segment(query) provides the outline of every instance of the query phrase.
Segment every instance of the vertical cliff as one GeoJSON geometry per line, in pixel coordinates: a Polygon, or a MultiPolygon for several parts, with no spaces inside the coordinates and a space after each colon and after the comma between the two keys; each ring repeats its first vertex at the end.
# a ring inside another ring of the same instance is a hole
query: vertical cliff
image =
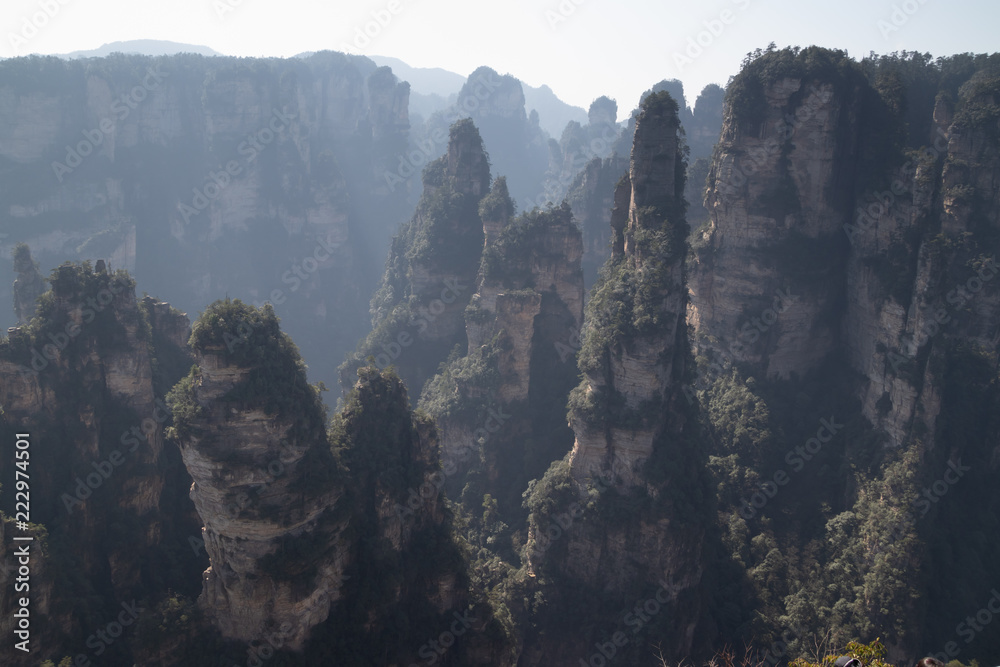
{"type": "Polygon", "coordinates": [[[343,487],[324,432],[324,414],[316,391],[305,380],[304,367],[289,339],[280,332],[273,310],[258,311],[234,302],[216,304],[201,317],[192,330],[191,344],[198,368],[171,393],[171,407],[177,417],[175,428],[185,466],[192,478],[191,497],[204,524],[202,535],[211,566],[205,572],[200,604],[224,637],[249,642],[281,630],[290,649],[301,650],[312,628],[326,620],[331,604],[337,601],[347,556],[336,545],[346,523],[333,513],[343,487]]]}
{"type": "Polygon", "coordinates": [[[205,58],[188,54],[157,58],[121,55],[73,61],[50,58],[7,58],[0,67],[0,173],[10,186],[0,197],[0,208],[8,221],[6,244],[28,241],[43,264],[92,257],[107,257],[114,268],[126,268],[150,291],[191,312],[227,294],[254,302],[272,301],[312,361],[311,372],[330,383],[337,364],[362,334],[368,296],[375,287],[388,239],[409,211],[404,192],[386,188],[386,179],[407,152],[409,88],[386,68],[379,69],[368,59],[324,51],[300,60],[205,58]]]}
{"type": "Polygon", "coordinates": [[[14,311],[19,325],[27,324],[34,317],[37,307],[36,300],[45,290],[44,280],[38,269],[38,264],[33,259],[27,245],[23,244],[16,247],[14,251],[14,269],[18,276],[14,283],[13,288],[14,311]]]}
{"type": "Polygon", "coordinates": [[[529,632],[526,641],[527,664],[575,664],[588,660],[605,633],[609,638],[626,624],[639,626],[613,652],[635,664],[653,664],[655,643],[669,660],[692,652],[699,615],[704,526],[696,511],[706,492],[697,430],[681,392],[688,354],[684,321],[687,296],[684,279],[686,222],[683,195],[685,162],[680,146],[677,103],[665,92],[647,96],[637,120],[628,178],[617,186],[612,224],[618,221],[612,253],[588,304],[583,343],[578,358],[583,380],[570,398],[570,423],[576,436],[572,451],[527,489],[525,505],[531,511],[524,554],[529,575],[543,593],[545,615],[567,615],[571,620],[543,638],[529,632]],[[657,612],[640,620],[619,611],[648,600],[657,612]]]}
{"type": "MultiPolygon", "coordinates": [[[[437,420],[441,435],[443,463],[457,471],[445,488],[457,496],[465,492],[476,515],[486,493],[499,500],[501,514],[508,523],[520,509],[520,493],[529,479],[542,473],[551,461],[565,452],[567,434],[558,416],[574,380],[574,349],[569,345],[581,325],[583,309],[582,238],[567,205],[542,211],[536,210],[513,219],[483,251],[477,287],[465,314],[469,355],[453,358],[425,388],[420,405],[437,420]],[[479,480],[466,490],[466,483],[473,479],[479,480]]],[[[505,194],[499,178],[483,207],[505,194]]]]}
{"type": "MultiPolygon", "coordinates": [[[[40,298],[37,315],[0,343],[0,417],[5,435],[0,473],[13,480],[14,433],[30,433],[31,518],[45,547],[32,571],[32,596],[37,589],[38,614],[33,617],[33,640],[39,642],[46,656],[60,658],[55,651],[75,643],[82,646],[93,629],[89,620],[118,612],[121,604],[144,598],[153,602],[166,595],[168,586],[183,592],[191,589],[182,576],[197,577],[198,556],[179,549],[164,549],[162,544],[181,544],[193,529],[190,501],[177,492],[191,483],[165,443],[164,430],[172,420],[156,378],[169,385],[177,380],[176,366],[157,366],[157,357],[183,359],[184,353],[170,342],[176,331],[186,329],[186,317],[163,304],[160,318],[152,318],[147,302],[136,301],[134,281],[124,272],[108,273],[100,261],[96,272],[89,264],[60,266],[50,276],[51,289],[40,298]],[[181,580],[166,584],[164,571],[179,573],[181,580]]],[[[129,659],[125,643],[106,649],[110,659],[129,659]]],[[[4,493],[4,510],[14,517],[14,496],[4,493]]],[[[14,588],[5,585],[2,605],[9,606],[14,588]]]]}
{"type": "Polygon", "coordinates": [[[190,343],[198,365],[171,393],[171,405],[177,419],[173,430],[192,480],[191,496],[204,524],[202,535],[211,566],[205,571],[199,605],[223,640],[245,646],[278,635],[287,658],[307,664],[334,656],[351,656],[364,661],[412,662],[425,647],[420,646],[450,624],[453,612],[473,619],[463,630],[464,640],[453,650],[470,664],[505,664],[506,632],[478,591],[472,589],[441,498],[423,495],[440,474],[434,424],[413,415],[401,380],[367,365],[359,370],[359,378],[327,433],[318,390],[306,382],[304,367],[291,340],[280,331],[274,312],[230,301],[213,304],[193,326],[190,343]],[[397,620],[400,614],[411,620],[403,628],[397,620]]]}
{"type": "MultiPolygon", "coordinates": [[[[947,639],[934,628],[948,626],[947,613],[960,614],[955,584],[930,584],[926,598],[911,595],[921,578],[942,581],[960,559],[941,547],[941,539],[970,544],[957,527],[960,515],[982,517],[996,504],[985,496],[998,447],[989,412],[996,403],[997,297],[993,288],[998,202],[988,182],[997,170],[996,56],[959,56],[934,61],[915,53],[851,61],[844,53],[812,48],[752,53],[727,91],[723,133],[710,167],[707,203],[711,220],[694,241],[689,310],[711,429],[716,433],[717,469],[734,505],[729,527],[734,559],[743,563],[761,598],[764,617],[782,614],[808,625],[830,617],[836,638],[883,636],[892,660],[905,661],[947,639]],[[788,465],[782,437],[809,439],[834,407],[840,431],[792,485],[793,492],[827,507],[819,513],[799,506],[760,531],[775,555],[756,553],[747,538],[763,510],[745,499],[766,497],[766,476],[788,465]],[[981,498],[973,510],[917,500],[957,459],[977,461],[977,472],[963,478],[964,493],[981,498]],[[816,551],[833,534],[839,544],[863,539],[870,549],[863,556],[843,547],[816,551]],[[773,584],[776,571],[803,583],[799,591],[773,584]],[[813,517],[826,532],[801,529],[813,517]],[[746,407],[741,417],[731,411],[736,403],[746,407]],[[807,598],[817,612],[804,613],[807,598]]],[[[983,569],[963,560],[968,577],[988,576],[983,569]]]]}
{"type": "Polygon", "coordinates": [[[826,59],[807,70],[796,62],[780,62],[788,74],[773,66],[765,79],[756,72],[765,66],[752,64],[731,84],[724,128],[711,167],[706,203],[712,220],[696,244],[696,258],[691,271],[690,321],[696,327],[696,350],[717,360],[733,360],[758,365],[765,376],[805,375],[835,349],[840,339],[839,322],[844,310],[844,268],[847,246],[842,227],[851,214],[860,134],[858,117],[864,83],[862,77],[846,65],[845,56],[820,55],[826,59]]]}
{"type": "Polygon", "coordinates": [[[412,392],[417,393],[456,344],[465,350],[464,310],[473,292],[484,240],[484,224],[480,214],[480,202],[490,191],[490,167],[478,130],[471,120],[464,119],[451,126],[447,154],[427,166],[423,174],[424,192],[412,218],[393,239],[381,287],[373,298],[371,308],[373,329],[340,370],[341,384],[345,389],[353,385],[356,370],[371,355],[380,368],[394,365],[412,392]]]}

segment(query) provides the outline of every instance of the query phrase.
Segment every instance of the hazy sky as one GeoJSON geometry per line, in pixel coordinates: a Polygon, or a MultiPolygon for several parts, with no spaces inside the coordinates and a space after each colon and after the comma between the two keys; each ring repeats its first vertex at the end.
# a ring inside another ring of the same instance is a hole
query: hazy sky
{"type": "Polygon", "coordinates": [[[635,106],[642,91],[663,78],[681,78],[690,104],[706,83],[725,83],[747,52],[773,41],[780,46],[813,44],[841,48],[857,59],[871,51],[915,50],[936,55],[1000,50],[1000,0],[849,0],[817,2],[786,0],[711,0],[707,1],[601,0],[362,0],[355,2],[305,0],[2,0],[0,56],[59,53],[95,48],[107,42],[147,38],[205,45],[230,56],[290,56],[301,52],[328,49],[397,57],[414,66],[440,67],[466,75],[484,63],[533,85],[548,84],[563,100],[584,107],[603,93],[617,99],[622,118],[635,106]]]}

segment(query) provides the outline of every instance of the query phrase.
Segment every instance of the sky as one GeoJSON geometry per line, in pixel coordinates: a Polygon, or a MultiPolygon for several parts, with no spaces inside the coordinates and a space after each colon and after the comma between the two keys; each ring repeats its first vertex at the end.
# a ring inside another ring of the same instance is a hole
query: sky
{"type": "Polygon", "coordinates": [[[855,0],[816,2],[785,0],[615,0],[361,0],[356,2],[305,0],[2,0],[0,11],[0,55],[57,54],[96,48],[106,43],[136,39],[158,39],[207,46],[228,56],[286,56],[326,49],[396,57],[415,67],[440,67],[466,76],[481,64],[515,76],[531,86],[548,85],[562,100],[585,108],[602,94],[618,100],[620,118],[626,118],[643,91],[662,79],[681,79],[690,106],[705,84],[725,84],[748,52],[775,42],[778,47],[816,45],[844,49],[853,57],[903,50],[929,52],[934,56],[1000,50],[1000,0],[855,0]]]}

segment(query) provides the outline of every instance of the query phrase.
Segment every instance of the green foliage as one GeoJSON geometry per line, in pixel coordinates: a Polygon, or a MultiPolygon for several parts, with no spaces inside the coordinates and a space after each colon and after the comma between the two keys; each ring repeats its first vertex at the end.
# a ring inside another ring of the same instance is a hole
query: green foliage
{"type": "Polygon", "coordinates": [[[751,135],[758,134],[767,112],[766,90],[775,83],[785,78],[798,79],[802,81],[820,81],[834,83],[835,92],[843,92],[859,73],[857,64],[847,56],[845,51],[827,49],[813,46],[803,49],[791,47],[775,51],[773,44],[765,51],[758,49],[744,59],[739,74],[731,78],[726,88],[726,112],[743,133],[751,135]]]}
{"type": "Polygon", "coordinates": [[[468,423],[479,423],[485,417],[486,405],[480,397],[494,395],[499,386],[498,358],[500,351],[499,335],[488,343],[462,357],[457,349],[440,366],[438,374],[427,382],[421,394],[419,403],[420,409],[437,421],[449,418],[462,420],[468,423]]]}
{"type": "Polygon", "coordinates": [[[192,366],[189,374],[180,380],[168,393],[166,399],[167,404],[173,416],[173,424],[166,432],[167,437],[176,440],[183,440],[198,433],[195,425],[204,417],[204,412],[197,400],[195,389],[200,380],[200,369],[196,366],[192,366]]]}
{"type": "Polygon", "coordinates": [[[548,556],[549,552],[538,543],[538,535],[544,535],[549,525],[553,522],[555,515],[568,512],[570,504],[581,500],[571,473],[567,456],[551,465],[540,480],[531,480],[523,494],[523,506],[529,513],[528,524],[535,530],[530,531],[534,536],[525,543],[522,560],[526,560],[529,553],[540,553],[545,552],[548,556]]]}
{"type": "Polygon", "coordinates": [[[424,470],[416,463],[424,457],[422,448],[427,447],[426,438],[433,437],[433,425],[423,417],[411,415],[406,389],[399,377],[390,369],[381,372],[372,366],[365,366],[358,370],[359,381],[346,399],[343,409],[332,419],[329,435],[335,456],[345,465],[351,476],[364,489],[368,483],[373,489],[376,482],[393,497],[404,503],[409,489],[419,487],[423,480],[424,470]]]}
{"type": "Polygon", "coordinates": [[[495,180],[489,193],[479,203],[479,215],[483,220],[498,221],[506,221],[514,216],[516,206],[509,194],[505,176],[499,176],[495,180]]]}
{"type": "Polygon", "coordinates": [[[156,604],[155,608],[147,611],[140,615],[137,630],[140,644],[149,650],[154,650],[176,637],[185,635],[191,632],[203,621],[203,614],[194,602],[181,595],[176,594],[165,598],[156,604]]]}
{"type": "Polygon", "coordinates": [[[323,409],[316,389],[307,382],[305,365],[296,346],[289,336],[280,330],[279,321],[270,303],[260,308],[227,298],[213,303],[193,325],[189,345],[195,353],[216,355],[226,364],[249,369],[248,377],[226,395],[225,400],[246,403],[259,403],[270,414],[300,415],[323,419],[323,409]]]}
{"type": "MultiPolygon", "coordinates": [[[[660,261],[651,261],[648,268],[636,270],[625,257],[616,261],[609,261],[602,269],[587,306],[582,346],[577,358],[580,370],[586,373],[604,372],[607,352],[625,344],[634,337],[653,335],[662,332],[676,314],[667,312],[662,301],[678,287],[673,284],[670,265],[660,261]]],[[[648,257],[663,257],[668,254],[665,246],[669,246],[669,236],[661,232],[648,232],[640,235],[637,243],[648,257]]]]}
{"type": "Polygon", "coordinates": [[[771,417],[767,404],[755,391],[755,381],[751,377],[742,382],[734,368],[730,376],[717,379],[708,394],[705,413],[714,435],[713,440],[719,445],[722,456],[734,454],[749,462],[758,462],[775,446],[775,437],[771,429],[771,417]]]}
{"type": "Polygon", "coordinates": [[[840,651],[819,656],[815,656],[812,660],[804,658],[796,658],[789,663],[789,667],[832,667],[840,656],[850,656],[859,660],[863,667],[892,667],[892,663],[886,661],[886,648],[880,639],[876,638],[868,644],[851,641],[840,651]]]}
{"type": "Polygon", "coordinates": [[[118,270],[114,274],[96,273],[88,262],[77,264],[67,262],[52,271],[49,280],[51,289],[39,297],[35,318],[15,336],[0,342],[0,356],[28,368],[32,363],[32,348],[40,355],[49,347],[49,354],[58,354],[59,363],[72,364],[86,350],[87,344],[83,340],[92,341],[101,352],[111,351],[125,344],[128,324],[134,326],[142,337],[148,337],[148,324],[140,312],[124,307],[134,296],[135,281],[124,271],[118,270]]]}
{"type": "Polygon", "coordinates": [[[1000,61],[991,67],[976,72],[959,90],[959,104],[954,120],[954,127],[961,132],[981,132],[988,138],[994,150],[1000,149],[1000,61]]]}
{"type": "Polygon", "coordinates": [[[560,227],[573,228],[573,215],[569,204],[564,201],[559,207],[549,206],[546,210],[535,209],[520,216],[504,228],[495,242],[484,249],[481,262],[481,274],[484,281],[514,289],[521,289],[534,286],[532,276],[533,258],[543,258],[545,251],[543,240],[546,233],[551,229],[560,227]]]}

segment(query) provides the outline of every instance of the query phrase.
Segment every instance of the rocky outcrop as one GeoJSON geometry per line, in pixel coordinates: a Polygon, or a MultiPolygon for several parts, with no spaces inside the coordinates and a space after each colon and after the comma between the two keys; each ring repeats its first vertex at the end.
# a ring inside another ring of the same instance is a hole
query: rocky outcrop
{"type": "Polygon", "coordinates": [[[712,221],[697,243],[696,260],[691,270],[689,319],[696,331],[695,349],[721,363],[737,361],[760,367],[766,376],[789,377],[792,372],[802,376],[828,356],[839,343],[837,314],[844,297],[843,272],[846,247],[841,226],[850,214],[851,190],[850,174],[857,158],[859,81],[782,77],[762,85],[763,109],[751,121],[743,119],[747,112],[730,107],[711,172],[706,202],[712,221]],[[846,92],[834,96],[834,85],[846,92]]]}
{"type": "Polygon", "coordinates": [[[595,158],[577,175],[569,189],[567,200],[580,227],[583,235],[584,253],[582,261],[585,293],[589,291],[597,279],[598,271],[610,256],[610,213],[614,205],[615,186],[628,171],[628,159],[615,156],[603,160],[595,158]]]}
{"type": "MultiPolygon", "coordinates": [[[[45,553],[33,556],[31,566],[32,642],[43,646],[41,655],[58,660],[70,637],[82,644],[93,628],[81,624],[80,605],[97,615],[103,600],[129,601],[145,596],[152,599],[167,592],[150,583],[168,566],[196,577],[196,557],[184,553],[168,559],[161,550],[164,543],[182,543],[190,532],[190,502],[177,502],[175,491],[191,482],[177,468],[165,446],[164,431],[172,415],[155,391],[151,339],[175,335],[163,331],[136,299],[133,280],[126,274],[66,264],[52,272],[51,291],[31,325],[14,329],[0,345],[0,419],[5,429],[30,434],[31,521],[45,527],[36,539],[46,542],[45,553]],[[75,571],[74,581],[60,580],[56,572],[75,571]],[[68,552],[55,545],[73,544],[68,552]],[[95,603],[92,591],[102,591],[95,603]]],[[[13,480],[13,454],[0,463],[0,470],[13,480]]],[[[186,329],[186,318],[174,310],[172,329],[186,329]]],[[[125,660],[124,644],[109,653],[125,660]]],[[[0,604],[7,608],[12,600],[3,594],[0,604]]],[[[37,664],[39,653],[31,653],[30,664],[37,664]]],[[[171,369],[160,369],[168,383],[171,369]]],[[[12,585],[2,588],[13,595],[12,585]]]]}
{"type": "Polygon", "coordinates": [[[204,523],[202,534],[211,565],[205,572],[199,605],[223,638],[251,644],[279,632],[285,648],[311,663],[336,647],[349,647],[360,656],[393,655],[401,664],[415,659],[425,626],[449,618],[453,610],[471,609],[476,622],[458,652],[473,655],[481,649],[495,656],[504,643],[489,610],[472,602],[464,570],[458,566],[442,497],[424,494],[440,477],[436,434],[433,425],[411,414],[404,386],[396,375],[367,366],[358,370],[359,379],[327,434],[317,390],[306,382],[303,366],[290,340],[280,331],[272,309],[255,309],[237,301],[214,303],[193,328],[191,340],[198,366],[171,394],[172,408],[179,417],[175,428],[185,465],[192,477],[191,497],[204,523]],[[410,630],[400,632],[393,619],[403,609],[423,611],[410,630]],[[426,560],[427,549],[440,557],[426,560]]]}
{"type": "MultiPolygon", "coordinates": [[[[459,93],[454,107],[446,114],[446,118],[471,118],[481,134],[484,148],[489,156],[492,169],[497,173],[506,175],[511,195],[523,210],[528,210],[535,203],[547,164],[546,134],[539,128],[537,113],[530,116],[526,112],[524,91],[521,82],[511,75],[501,75],[490,67],[482,66],[471,73],[459,93]]],[[[431,127],[442,121],[431,118],[431,127]]]]}
{"type": "MultiPolygon", "coordinates": [[[[675,499],[701,492],[700,455],[680,390],[688,351],[684,343],[686,294],[684,272],[686,224],[683,215],[683,160],[679,142],[677,105],[667,92],[649,95],[638,117],[628,179],[621,180],[615,194],[613,253],[588,305],[588,321],[579,360],[584,380],[570,398],[570,422],[576,437],[572,451],[526,494],[532,512],[525,555],[529,572],[542,585],[557,579],[562,587],[578,588],[591,604],[624,605],[627,597],[646,586],[671,620],[659,646],[663,656],[686,656],[693,648],[699,613],[698,590],[700,582],[704,528],[680,511],[675,499]],[[634,498],[653,499],[646,504],[626,505],[634,498]],[[636,508],[618,514],[615,503],[636,508]]],[[[589,645],[571,632],[528,641],[529,664],[576,664],[589,658],[589,645]]],[[[638,651],[628,656],[635,664],[651,658],[638,651]]]]}
{"type": "Polygon", "coordinates": [[[200,605],[224,637],[250,642],[281,630],[290,649],[301,650],[313,627],[328,619],[331,604],[338,600],[348,555],[334,546],[345,524],[333,518],[333,509],[343,489],[332,483],[337,473],[324,430],[322,410],[314,390],[307,384],[288,340],[281,337],[273,311],[256,312],[236,304],[219,304],[214,312],[228,318],[232,331],[209,328],[203,317],[192,335],[198,370],[173,392],[172,409],[181,416],[176,427],[184,463],[193,481],[190,495],[203,522],[202,536],[211,564],[204,576],[200,605]],[[253,389],[265,374],[282,379],[268,387],[283,394],[281,400],[253,389]],[[298,544],[312,544],[315,552],[299,558],[286,556],[298,544]],[[247,353],[252,345],[260,357],[247,353]]]}
{"type": "MultiPolygon", "coordinates": [[[[473,122],[465,118],[451,127],[447,154],[430,164],[424,172],[424,193],[413,217],[394,238],[381,288],[372,299],[373,330],[340,370],[341,386],[346,390],[354,384],[357,370],[370,355],[380,367],[395,366],[411,391],[416,394],[455,345],[465,346],[464,310],[473,293],[483,245],[485,223],[480,216],[480,202],[490,191],[490,168],[480,135],[473,122]]],[[[509,214],[496,209],[487,215],[500,227],[509,214]]]]}
{"type": "Polygon", "coordinates": [[[36,300],[45,290],[44,280],[38,269],[37,263],[32,259],[30,251],[27,245],[22,245],[15,250],[14,261],[14,269],[18,276],[13,285],[14,303],[14,309],[18,324],[27,324],[35,314],[37,307],[36,300]]]}
{"type": "MultiPolygon", "coordinates": [[[[683,209],[677,169],[679,157],[675,102],[667,94],[657,94],[639,116],[628,179],[620,184],[615,196],[616,208],[613,216],[621,219],[625,200],[629,203],[617,250],[612,260],[619,270],[633,273],[635,282],[645,282],[645,292],[632,297],[632,321],[608,322],[605,326],[617,329],[607,348],[589,351],[593,356],[582,368],[586,379],[578,390],[589,401],[622,400],[626,410],[639,412],[640,408],[663,403],[672,378],[681,372],[682,351],[677,345],[678,331],[683,329],[686,294],[684,289],[682,240],[686,224],[675,216],[683,209]],[[655,327],[644,336],[636,323],[648,328],[655,320],[655,327]]],[[[653,442],[663,424],[659,419],[651,420],[645,428],[628,429],[615,425],[615,419],[596,417],[593,410],[582,410],[572,420],[577,439],[570,460],[574,477],[581,482],[596,472],[606,470],[621,471],[623,484],[633,485],[639,482],[638,466],[652,454],[653,442]]],[[[594,300],[613,285],[617,278],[611,277],[596,289],[594,300]]],[[[595,308],[608,308],[612,304],[599,301],[595,308]]]]}
{"type": "MultiPolygon", "coordinates": [[[[583,314],[582,251],[581,235],[568,206],[530,213],[506,223],[493,241],[485,245],[477,289],[465,314],[469,356],[455,361],[445,376],[463,377],[463,370],[473,359],[489,368],[461,381],[455,398],[467,404],[467,409],[450,414],[440,409],[441,394],[446,392],[438,375],[421,400],[438,404],[429,411],[438,420],[444,464],[465,471],[472,451],[477,462],[483,455],[488,460],[494,454],[484,454],[480,443],[483,423],[492,428],[495,420],[489,411],[517,410],[521,415],[503,423],[504,436],[488,438],[497,456],[506,456],[503,441],[512,436],[522,441],[533,431],[524,408],[534,393],[542,392],[535,398],[550,401],[555,385],[541,391],[571,366],[565,355],[574,351],[565,343],[581,327],[583,314]]],[[[495,208],[512,209],[498,204],[507,195],[502,179],[497,179],[490,197],[484,200],[483,210],[495,208]]],[[[463,475],[458,475],[453,486],[461,489],[463,475]]],[[[489,469],[487,476],[496,480],[498,471],[489,469]]]]}
{"type": "Polygon", "coordinates": [[[11,185],[0,198],[0,205],[43,264],[100,257],[140,278],[147,290],[190,312],[228,294],[255,302],[272,301],[312,362],[312,372],[330,383],[337,364],[363,333],[368,296],[377,284],[388,238],[410,211],[402,189],[385,189],[386,175],[395,172],[408,144],[408,85],[365,58],[325,52],[298,60],[253,60],[180,55],[168,57],[113,56],[81,62],[56,59],[10,59],[4,62],[0,101],[0,156],[7,160],[2,176],[11,185]]]}
{"type": "MultiPolygon", "coordinates": [[[[896,159],[886,136],[894,120],[864,78],[849,68],[821,76],[799,69],[796,75],[758,81],[753,63],[736,82],[736,92],[761,101],[757,116],[740,111],[733,100],[728,104],[722,138],[711,169],[707,199],[712,221],[695,244],[696,260],[691,270],[689,318],[695,329],[695,348],[720,368],[737,361],[775,377],[804,376],[832,355],[841,354],[867,379],[860,391],[864,415],[898,448],[917,431],[932,434],[940,407],[935,378],[926,362],[930,344],[947,322],[961,321],[949,334],[990,347],[994,343],[986,332],[996,325],[995,298],[988,290],[976,298],[975,314],[962,314],[973,295],[962,287],[969,281],[980,288],[990,280],[989,249],[977,247],[971,209],[982,211],[981,225],[996,225],[996,205],[985,180],[995,168],[988,130],[977,124],[956,125],[949,104],[942,98],[927,112],[927,134],[915,140],[926,147],[922,157],[896,159]],[[861,173],[885,186],[875,189],[854,175],[861,173]],[[871,175],[873,162],[885,169],[871,175]]],[[[974,108],[976,99],[961,101],[974,108]]]]}

